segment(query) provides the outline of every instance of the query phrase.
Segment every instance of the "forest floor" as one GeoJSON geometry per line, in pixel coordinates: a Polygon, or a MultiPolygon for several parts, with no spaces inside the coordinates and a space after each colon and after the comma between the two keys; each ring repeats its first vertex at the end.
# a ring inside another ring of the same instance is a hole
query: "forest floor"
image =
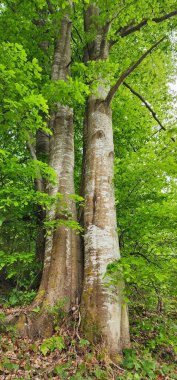
{"type": "Polygon", "coordinates": [[[170,345],[162,345],[155,349],[149,349],[147,343],[148,339],[153,341],[153,335],[149,336],[144,331],[140,331],[139,334],[132,333],[132,349],[125,350],[123,360],[120,356],[120,362],[115,363],[110,360],[104,349],[99,346],[93,345],[84,338],[79,336],[78,330],[65,323],[50,339],[39,339],[34,341],[30,339],[18,337],[14,327],[5,325],[4,320],[4,316],[17,315],[25,308],[17,308],[12,308],[0,309],[0,323],[1,327],[0,346],[0,379],[5,380],[13,379],[17,380],[40,379],[59,379],[81,380],[85,379],[89,380],[93,379],[104,380],[110,379],[119,380],[144,380],[148,379],[165,380],[173,380],[177,379],[177,362],[173,349],[170,345]]]}

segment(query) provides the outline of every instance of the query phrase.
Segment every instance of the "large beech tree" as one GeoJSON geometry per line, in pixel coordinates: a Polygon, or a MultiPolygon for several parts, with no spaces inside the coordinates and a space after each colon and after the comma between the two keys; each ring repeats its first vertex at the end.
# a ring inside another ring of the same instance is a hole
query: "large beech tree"
{"type": "MultiPolygon", "coordinates": [[[[49,318],[49,308],[57,304],[58,300],[65,300],[65,309],[68,310],[80,301],[82,269],[80,242],[79,235],[72,229],[60,221],[67,218],[63,209],[62,205],[65,204],[65,208],[73,220],[76,220],[76,203],[68,196],[74,194],[74,143],[73,120],[73,109],[67,105],[57,103],[52,106],[49,122],[49,128],[52,133],[49,142],[49,164],[57,175],[55,184],[48,184],[47,188],[49,196],[56,197],[58,193],[62,196],[62,202],[56,200],[46,214],[46,219],[48,223],[59,220],[58,227],[56,223],[54,232],[46,235],[45,242],[43,270],[40,286],[35,300],[32,305],[32,311],[36,305],[40,308],[40,313],[34,318],[31,312],[30,325],[27,317],[23,315],[19,318],[17,325],[22,333],[32,336],[41,334],[49,337],[53,331],[53,318],[49,318]]],[[[69,16],[72,14],[72,4],[69,4],[68,12],[64,14],[59,23],[58,30],[53,51],[53,57],[51,77],[51,81],[67,80],[71,58],[71,27],[72,23],[69,16]]],[[[39,146],[41,135],[38,138],[38,148],[40,153],[39,146]]],[[[50,13],[53,13],[53,8],[49,7],[50,13]]]]}
{"type": "MultiPolygon", "coordinates": [[[[104,71],[96,77],[99,83],[97,90],[97,94],[92,95],[88,98],[85,112],[84,135],[83,191],[85,201],[84,218],[85,237],[84,238],[85,261],[84,270],[84,285],[82,303],[82,310],[84,318],[83,324],[87,333],[94,339],[95,335],[95,328],[91,332],[90,324],[96,324],[99,333],[99,329],[102,338],[109,348],[109,352],[113,355],[129,345],[129,330],[127,310],[123,296],[123,284],[120,279],[118,292],[109,292],[103,275],[108,264],[119,258],[119,249],[117,231],[114,190],[113,186],[114,164],[114,154],[112,120],[111,101],[113,97],[127,76],[129,76],[150,53],[163,41],[164,37],[162,37],[134,62],[128,68],[123,71],[112,86],[111,85],[109,78],[104,77],[104,71]]],[[[100,25],[99,20],[101,11],[97,5],[93,4],[88,7],[85,12],[85,32],[88,33],[94,30],[94,36],[91,41],[86,45],[84,58],[86,63],[92,61],[103,62],[108,60],[111,47],[115,42],[109,40],[108,37],[113,21],[109,18],[100,25]]],[[[122,38],[129,33],[133,33],[137,29],[129,25],[119,31],[122,38]]],[[[142,26],[146,25],[142,22],[142,26]]]]}
{"type": "Polygon", "coordinates": [[[27,315],[19,316],[18,325],[20,332],[32,336],[53,334],[53,320],[48,309],[65,298],[65,310],[68,311],[81,302],[82,328],[89,338],[102,342],[107,348],[110,355],[114,356],[130,345],[128,314],[123,292],[124,284],[121,278],[116,289],[108,289],[105,274],[107,265],[120,258],[117,230],[117,223],[113,180],[114,174],[114,153],[111,103],[119,88],[123,83],[131,90],[130,86],[124,83],[125,79],[130,76],[153,51],[167,45],[168,31],[175,27],[177,11],[174,1],[152,2],[138,1],[138,7],[129,1],[123,3],[110,0],[108,5],[105,1],[84,1],[83,5],[75,1],[40,0],[27,4],[23,1],[1,2],[0,28],[6,27],[5,41],[21,43],[31,59],[37,58],[42,70],[42,81],[39,85],[39,89],[47,99],[49,106],[49,116],[47,120],[44,114],[43,121],[49,128],[28,126],[29,131],[28,138],[24,139],[32,160],[37,162],[35,185],[39,193],[46,193],[54,201],[47,208],[45,221],[45,212],[41,212],[40,223],[42,240],[45,244],[38,244],[38,254],[42,258],[43,252],[39,252],[39,247],[44,248],[44,255],[42,278],[37,295],[27,315]],[[76,205],[70,196],[74,194],[74,144],[73,113],[77,112],[78,104],[82,106],[84,123],[83,140],[83,162],[81,184],[81,194],[86,202],[79,215],[84,231],[84,243],[82,244],[72,225],[72,221],[76,221],[76,205]],[[38,160],[46,162],[46,156],[49,165],[56,174],[55,182],[47,181],[43,177],[38,160]],[[44,236],[43,232],[42,217],[46,227],[55,227],[44,236]],[[41,310],[35,315],[33,311],[36,305],[41,310]]]}

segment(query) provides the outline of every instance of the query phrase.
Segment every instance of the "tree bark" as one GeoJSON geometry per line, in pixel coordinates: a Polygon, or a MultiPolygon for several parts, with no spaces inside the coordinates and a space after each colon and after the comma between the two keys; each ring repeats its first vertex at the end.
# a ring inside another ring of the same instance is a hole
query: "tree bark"
{"type": "Polygon", "coordinates": [[[112,292],[107,288],[104,276],[108,264],[120,258],[117,230],[114,190],[113,184],[114,154],[112,127],[112,114],[110,106],[104,101],[99,101],[92,96],[88,99],[87,108],[87,138],[85,162],[85,188],[84,192],[85,198],[84,221],[85,233],[85,257],[84,280],[84,287],[82,299],[82,310],[83,326],[86,333],[93,340],[99,340],[101,337],[109,352],[113,356],[125,347],[129,346],[129,336],[127,310],[123,297],[123,285],[121,279],[117,293],[112,292]]]}
{"type": "MultiPolygon", "coordinates": [[[[85,151],[83,176],[85,204],[84,215],[85,241],[84,285],[81,305],[83,329],[88,337],[94,341],[101,340],[107,349],[110,356],[115,358],[117,354],[121,352],[123,347],[129,347],[130,342],[129,337],[129,328],[127,307],[123,299],[123,283],[120,279],[119,288],[116,293],[107,288],[105,275],[108,264],[120,258],[117,228],[114,189],[113,183],[114,169],[114,152],[112,122],[112,114],[111,107],[106,100],[107,95],[109,91],[108,84],[100,77],[100,86],[98,90],[99,96],[90,96],[87,102],[85,120],[85,151]]],[[[106,38],[99,29],[96,39],[87,48],[88,59],[104,59],[108,58],[109,52],[105,39],[103,44],[102,38],[106,38]]],[[[93,6],[87,10],[85,25],[88,31],[92,21],[92,15],[98,13],[98,9],[93,6]]]]}
{"type": "MultiPolygon", "coordinates": [[[[18,321],[17,326],[21,334],[32,336],[50,336],[53,331],[53,316],[49,309],[57,304],[58,301],[64,302],[66,311],[79,302],[81,285],[81,275],[82,261],[80,252],[80,239],[76,232],[65,226],[61,225],[56,228],[52,234],[47,234],[45,241],[45,253],[43,271],[41,282],[36,298],[30,308],[28,317],[23,315],[18,321]],[[33,309],[39,305],[40,311],[34,314],[33,309]]],[[[68,195],[74,194],[74,143],[73,120],[73,110],[67,106],[57,104],[51,115],[50,126],[52,133],[50,140],[49,165],[57,172],[57,183],[54,185],[50,185],[48,191],[51,196],[55,196],[59,193],[63,194],[63,200],[67,206],[68,211],[72,219],[76,220],[76,207],[74,202],[68,199],[68,195]]],[[[69,64],[71,60],[70,42],[71,38],[71,22],[67,14],[61,22],[59,37],[55,47],[52,71],[52,80],[56,81],[62,79],[66,80],[69,73],[69,64]]],[[[62,209],[61,202],[56,202],[47,212],[46,217],[47,221],[58,221],[66,217],[62,209]]]]}
{"type": "MultiPolygon", "coordinates": [[[[46,231],[44,225],[44,224],[46,217],[46,212],[42,206],[38,204],[37,209],[37,225],[36,246],[36,257],[39,262],[41,265],[41,270],[44,262],[45,248],[45,239],[46,231]]],[[[49,157],[49,137],[44,131],[40,130],[38,130],[36,134],[36,153],[37,159],[43,162],[48,163],[49,157]]],[[[42,185],[43,185],[41,190],[46,193],[46,188],[47,184],[46,180],[42,177],[42,185]]]]}
{"type": "MultiPolygon", "coordinates": [[[[35,208],[36,220],[36,257],[37,261],[41,264],[41,270],[43,263],[44,259],[45,245],[45,231],[44,224],[46,213],[42,206],[38,204],[35,208]]],[[[36,161],[39,160],[47,162],[47,158],[49,154],[49,136],[43,133],[43,131],[38,130],[36,136],[36,142],[35,147],[30,140],[30,136],[27,142],[27,146],[31,156],[32,160],[36,161]]],[[[39,166],[38,169],[38,174],[37,178],[35,178],[34,182],[35,190],[39,192],[46,192],[46,181],[42,176],[39,166]]],[[[39,280],[40,282],[40,277],[39,280]]]]}

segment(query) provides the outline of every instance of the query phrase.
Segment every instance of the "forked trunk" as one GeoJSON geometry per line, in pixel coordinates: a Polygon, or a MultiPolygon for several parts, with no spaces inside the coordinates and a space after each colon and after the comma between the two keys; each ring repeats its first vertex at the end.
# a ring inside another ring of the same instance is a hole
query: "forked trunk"
{"type": "MultiPolygon", "coordinates": [[[[110,105],[105,100],[109,90],[109,82],[100,78],[100,85],[98,90],[99,96],[90,96],[87,102],[85,121],[85,154],[83,168],[84,198],[85,196],[84,221],[85,234],[84,255],[85,259],[84,266],[84,284],[81,307],[82,315],[82,325],[86,335],[94,341],[101,341],[107,349],[109,355],[115,358],[118,353],[121,353],[123,347],[129,347],[129,328],[127,307],[123,298],[123,289],[124,285],[121,279],[117,290],[108,288],[106,284],[106,277],[104,277],[106,270],[108,264],[120,258],[117,228],[114,189],[113,183],[114,169],[114,152],[112,122],[112,113],[110,105]]],[[[94,41],[87,46],[85,58],[89,60],[107,59],[109,55],[109,47],[106,41],[106,29],[99,28],[94,41]]],[[[92,6],[86,11],[85,24],[86,32],[93,26],[94,18],[99,14],[98,7],[92,6]]]]}

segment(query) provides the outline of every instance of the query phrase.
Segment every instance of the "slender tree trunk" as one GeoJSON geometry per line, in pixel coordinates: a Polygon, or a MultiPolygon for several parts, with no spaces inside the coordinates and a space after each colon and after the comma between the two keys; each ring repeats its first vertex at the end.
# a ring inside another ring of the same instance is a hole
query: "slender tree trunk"
{"type": "MultiPolygon", "coordinates": [[[[37,225],[36,246],[36,257],[40,264],[41,264],[41,269],[42,267],[44,262],[45,248],[45,239],[46,231],[44,227],[44,222],[46,218],[46,212],[42,206],[38,204],[37,209],[37,225]]],[[[40,130],[38,130],[36,134],[36,156],[38,160],[48,163],[49,157],[49,137],[44,131],[40,130]]],[[[45,179],[43,177],[42,180],[42,191],[47,192],[46,188],[47,184],[45,179]]]]}
{"type": "MultiPolygon", "coordinates": [[[[36,258],[39,263],[43,265],[45,248],[45,231],[44,224],[46,213],[42,206],[38,204],[35,208],[36,218],[36,258]]],[[[31,156],[32,160],[36,161],[39,160],[46,162],[48,161],[49,151],[49,137],[42,131],[38,129],[36,136],[36,143],[34,146],[30,141],[30,136],[27,142],[27,146],[31,156]]],[[[39,192],[46,192],[46,180],[42,176],[39,166],[38,167],[38,175],[34,182],[35,190],[39,192]]]]}
{"type": "MultiPolygon", "coordinates": [[[[82,266],[80,250],[80,239],[76,232],[63,225],[57,227],[52,234],[46,236],[45,245],[45,253],[43,271],[41,282],[36,298],[31,307],[29,316],[22,316],[19,320],[17,326],[21,333],[31,335],[50,336],[53,331],[53,317],[49,310],[52,306],[56,305],[58,301],[65,301],[65,310],[67,311],[80,300],[81,276],[81,270],[82,266]],[[33,311],[36,306],[40,306],[40,312],[34,315],[33,311]]],[[[73,123],[73,110],[67,106],[57,104],[56,109],[51,115],[50,126],[52,133],[50,140],[49,164],[57,172],[57,183],[50,186],[48,191],[51,196],[55,196],[59,193],[63,194],[63,201],[67,204],[67,208],[72,218],[76,220],[76,207],[74,202],[68,199],[68,195],[74,194],[74,146],[73,123]]],[[[56,81],[62,79],[66,80],[69,73],[69,66],[71,59],[70,43],[71,37],[71,22],[66,14],[61,23],[60,34],[59,39],[56,44],[52,72],[52,80],[56,81]]],[[[57,221],[66,218],[62,209],[61,201],[56,203],[47,212],[46,217],[47,221],[57,221]]]]}
{"type": "MultiPolygon", "coordinates": [[[[121,352],[122,348],[129,346],[129,329],[127,309],[126,305],[123,300],[123,284],[121,280],[117,292],[111,292],[106,285],[106,279],[103,278],[106,271],[107,265],[120,257],[117,230],[114,189],[113,185],[114,165],[114,153],[112,123],[112,113],[110,105],[105,101],[108,91],[107,83],[100,78],[99,96],[90,96],[87,102],[85,121],[85,151],[83,176],[85,204],[84,213],[85,241],[84,288],[82,298],[82,322],[83,328],[88,337],[97,341],[101,339],[112,357],[121,352]]],[[[95,41],[87,47],[88,59],[107,59],[109,52],[106,43],[103,44],[99,30],[95,41]]],[[[93,14],[97,14],[98,10],[94,7],[90,7],[87,12],[85,23],[87,31],[89,29],[93,14]]]]}

